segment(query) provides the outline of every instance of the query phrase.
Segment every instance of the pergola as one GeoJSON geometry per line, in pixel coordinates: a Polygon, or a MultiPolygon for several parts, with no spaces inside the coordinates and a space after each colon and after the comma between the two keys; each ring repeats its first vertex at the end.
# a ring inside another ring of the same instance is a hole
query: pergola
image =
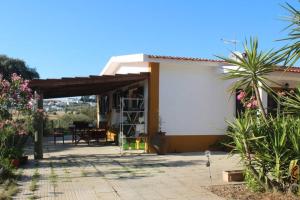
{"type": "MultiPolygon", "coordinates": [[[[100,76],[78,77],[65,77],[58,79],[35,79],[30,81],[29,86],[37,93],[39,97],[37,100],[37,109],[43,109],[43,99],[56,98],[77,96],[94,95],[100,95],[105,93],[128,85],[145,80],[149,78],[149,73],[141,73],[139,74],[127,74],[105,75],[100,76]]],[[[38,116],[35,120],[39,120],[38,126],[35,131],[34,136],[34,155],[35,159],[43,159],[43,129],[42,116],[38,116]]]]}

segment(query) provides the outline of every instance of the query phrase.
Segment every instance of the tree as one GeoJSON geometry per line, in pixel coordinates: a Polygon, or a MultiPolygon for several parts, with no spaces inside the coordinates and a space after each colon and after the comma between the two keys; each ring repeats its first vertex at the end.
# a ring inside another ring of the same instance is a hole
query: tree
{"type": "Polygon", "coordinates": [[[81,96],[80,100],[85,103],[89,102],[90,100],[90,96],[81,96]]]}
{"type": "Polygon", "coordinates": [[[85,103],[94,102],[96,102],[95,96],[91,95],[93,96],[81,96],[80,100],[85,103]]]}
{"type": "Polygon", "coordinates": [[[263,118],[266,122],[266,112],[263,106],[259,90],[261,87],[264,91],[268,92],[272,91],[268,84],[273,81],[267,78],[268,74],[274,71],[278,64],[283,61],[282,55],[279,55],[278,53],[271,50],[267,52],[263,52],[258,50],[258,40],[255,38],[250,38],[250,42],[249,45],[246,39],[244,46],[244,54],[240,55],[234,52],[233,53],[236,58],[230,58],[218,56],[218,58],[222,59],[228,64],[236,66],[236,68],[227,69],[227,73],[224,77],[225,80],[234,79],[236,80],[230,89],[232,93],[235,93],[237,89],[250,89],[254,94],[255,98],[252,99],[256,101],[263,118]]]}
{"type": "Polygon", "coordinates": [[[15,73],[19,75],[23,78],[27,80],[30,80],[35,78],[39,78],[39,75],[36,69],[28,67],[24,61],[19,59],[11,58],[4,55],[0,55],[0,74],[2,74],[4,79],[9,80],[10,80],[12,74],[15,73]]]}

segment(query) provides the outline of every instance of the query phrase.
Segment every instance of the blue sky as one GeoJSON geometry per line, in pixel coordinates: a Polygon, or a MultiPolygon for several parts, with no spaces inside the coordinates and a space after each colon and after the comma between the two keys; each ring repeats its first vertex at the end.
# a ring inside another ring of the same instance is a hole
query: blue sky
{"type": "MultiPolygon", "coordinates": [[[[25,60],[30,67],[36,67],[42,78],[70,76],[82,76],[98,74],[111,56],[136,53],[212,58],[216,55],[228,55],[230,50],[234,49],[233,45],[224,44],[220,38],[235,39],[242,41],[250,36],[258,36],[262,49],[279,48],[283,43],[273,41],[287,35],[281,30],[288,24],[278,19],[288,13],[280,6],[286,1],[276,0],[189,0],[75,0],[8,0],[4,1],[0,0],[0,6],[1,10],[0,53],[25,60]]],[[[295,0],[287,1],[297,7],[299,3],[295,0]]],[[[241,49],[241,43],[238,43],[237,50],[241,49]]]]}

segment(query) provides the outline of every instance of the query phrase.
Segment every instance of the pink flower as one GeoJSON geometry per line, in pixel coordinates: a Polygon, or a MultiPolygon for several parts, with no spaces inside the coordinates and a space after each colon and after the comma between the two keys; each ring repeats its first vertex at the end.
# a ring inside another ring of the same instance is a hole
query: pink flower
{"type": "Polygon", "coordinates": [[[2,82],[2,86],[4,89],[8,89],[10,87],[10,83],[6,80],[3,80],[2,82]]]}
{"type": "Polygon", "coordinates": [[[242,89],[239,93],[238,97],[237,95],[237,100],[241,101],[242,100],[246,97],[246,91],[245,93],[242,89]]]}
{"type": "Polygon", "coordinates": [[[282,92],[278,92],[278,95],[281,96],[285,96],[286,94],[283,90],[282,92]]]}
{"type": "Polygon", "coordinates": [[[250,108],[248,109],[252,108],[252,103],[250,102],[246,104],[246,108],[250,108]]]}
{"type": "Polygon", "coordinates": [[[28,109],[32,109],[33,105],[30,101],[26,106],[28,109]]]}
{"type": "Polygon", "coordinates": [[[251,109],[256,109],[258,106],[258,101],[254,98],[256,97],[252,97],[248,103],[246,104],[246,108],[251,109]]]}
{"type": "Polygon", "coordinates": [[[17,81],[21,79],[21,76],[19,76],[15,73],[13,73],[11,77],[12,81],[17,81]]]}
{"type": "Polygon", "coordinates": [[[254,99],[251,103],[252,104],[251,108],[254,109],[256,109],[258,106],[258,101],[254,99]]]}
{"type": "Polygon", "coordinates": [[[25,84],[21,84],[20,86],[20,90],[23,92],[30,93],[33,91],[28,87],[29,86],[25,84]]]}

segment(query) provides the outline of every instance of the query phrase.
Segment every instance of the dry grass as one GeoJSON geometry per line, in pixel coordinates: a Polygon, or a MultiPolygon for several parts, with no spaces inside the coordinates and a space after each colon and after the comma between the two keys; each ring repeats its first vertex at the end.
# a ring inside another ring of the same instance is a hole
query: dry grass
{"type": "Polygon", "coordinates": [[[51,120],[56,120],[60,119],[64,114],[65,116],[65,112],[63,111],[56,111],[56,115],[52,114],[53,113],[48,113],[48,119],[51,120]]]}

